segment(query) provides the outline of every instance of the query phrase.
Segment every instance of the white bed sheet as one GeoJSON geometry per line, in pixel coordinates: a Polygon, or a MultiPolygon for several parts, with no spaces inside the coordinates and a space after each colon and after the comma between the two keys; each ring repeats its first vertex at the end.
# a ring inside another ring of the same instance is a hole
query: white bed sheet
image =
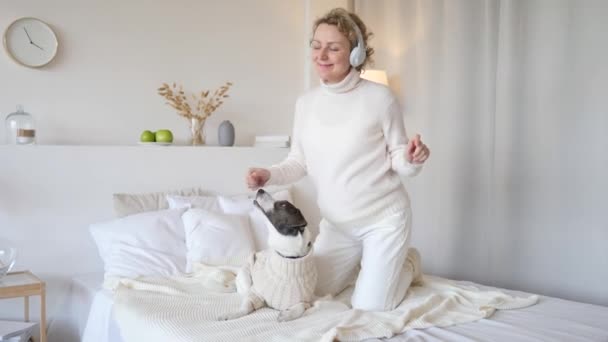
{"type": "Polygon", "coordinates": [[[121,342],[122,340],[117,326],[112,314],[112,309],[113,301],[111,292],[102,288],[103,274],[92,274],[80,275],[73,278],[73,284],[74,294],[78,296],[78,302],[81,303],[79,308],[76,312],[80,314],[75,315],[79,329],[80,342],[121,342]]]}
{"type": "MultiPolygon", "coordinates": [[[[486,341],[490,342],[537,341],[608,341],[608,307],[581,303],[549,297],[541,297],[539,303],[525,309],[497,311],[491,318],[445,328],[432,328],[421,330],[411,330],[384,341],[396,342],[425,341],[437,342],[452,341],[474,342],[486,341]]],[[[101,284],[104,275],[93,274],[75,277],[74,281],[81,290],[78,292],[83,304],[91,303],[88,315],[83,315],[87,323],[79,322],[78,326],[84,326],[81,336],[81,342],[122,342],[118,327],[112,316],[112,297],[110,292],[103,290],[101,284]]],[[[506,290],[502,290],[512,294],[522,293],[506,290]]],[[[377,339],[367,341],[382,341],[377,339]]]]}
{"type": "Polygon", "coordinates": [[[103,280],[103,274],[95,273],[88,274],[81,274],[74,277],[72,279],[69,302],[70,304],[70,327],[81,337],[86,326],[87,320],[95,295],[100,288],[100,285],[103,280]]]}

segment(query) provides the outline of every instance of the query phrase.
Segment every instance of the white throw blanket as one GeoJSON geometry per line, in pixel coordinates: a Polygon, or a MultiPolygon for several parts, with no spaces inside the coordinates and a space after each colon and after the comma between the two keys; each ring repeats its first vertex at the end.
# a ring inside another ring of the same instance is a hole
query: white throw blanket
{"type": "Polygon", "coordinates": [[[242,300],[237,293],[216,292],[233,289],[234,276],[229,271],[204,267],[190,277],[158,278],[123,279],[115,283],[115,316],[125,342],[145,341],[149,342],[233,341],[357,341],[364,339],[389,337],[410,329],[420,329],[435,326],[442,327],[469,322],[489,317],[498,309],[514,309],[534,305],[538,300],[538,296],[514,297],[499,291],[483,291],[476,287],[436,277],[425,276],[423,285],[410,288],[405,299],[399,307],[389,312],[367,312],[351,309],[348,304],[352,289],[348,289],[333,299],[321,299],[299,319],[281,323],[277,321],[278,311],[264,308],[242,318],[231,321],[216,321],[220,315],[237,311],[242,300]]]}

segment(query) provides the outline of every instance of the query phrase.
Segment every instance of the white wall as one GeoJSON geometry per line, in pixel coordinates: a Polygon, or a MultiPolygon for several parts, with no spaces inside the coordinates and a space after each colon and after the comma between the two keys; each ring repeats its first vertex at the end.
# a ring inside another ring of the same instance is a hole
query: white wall
{"type": "MultiPolygon", "coordinates": [[[[234,85],[226,102],[211,116],[208,128],[209,144],[217,142],[217,127],[222,120],[229,119],[236,125],[236,145],[251,145],[254,134],[290,134],[295,100],[305,87],[304,80],[305,36],[309,30],[305,25],[306,1],[259,0],[254,1],[236,0],[214,1],[183,0],[170,2],[135,0],[125,1],[25,0],[0,2],[0,32],[17,18],[27,16],[37,17],[47,22],[56,30],[60,44],[58,55],[53,63],[42,69],[29,69],[16,64],[4,52],[0,53],[0,115],[2,119],[21,103],[38,121],[39,142],[45,144],[86,144],[121,145],[137,143],[141,130],[167,128],[174,131],[177,141],[185,142],[189,136],[187,121],[175,113],[155,91],[162,83],[176,81],[192,91],[217,88],[226,81],[232,81],[234,85]]],[[[4,141],[5,131],[1,129],[0,141],[4,141]]]]}

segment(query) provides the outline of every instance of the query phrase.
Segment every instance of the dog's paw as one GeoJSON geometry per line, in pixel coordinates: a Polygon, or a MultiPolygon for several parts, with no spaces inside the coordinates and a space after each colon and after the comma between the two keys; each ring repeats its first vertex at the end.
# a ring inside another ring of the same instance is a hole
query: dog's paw
{"type": "Polygon", "coordinates": [[[277,319],[280,322],[285,322],[293,320],[295,318],[291,311],[288,309],[286,309],[279,312],[277,319]]]}
{"type": "Polygon", "coordinates": [[[294,320],[302,316],[303,312],[304,311],[298,310],[297,307],[294,311],[294,309],[287,309],[280,311],[279,316],[278,314],[277,320],[280,322],[286,322],[294,320]]]}
{"type": "Polygon", "coordinates": [[[278,316],[278,321],[280,322],[284,322],[293,320],[298,318],[302,316],[307,309],[310,308],[310,304],[308,303],[301,302],[294,305],[284,310],[280,311],[279,315],[278,316]]]}

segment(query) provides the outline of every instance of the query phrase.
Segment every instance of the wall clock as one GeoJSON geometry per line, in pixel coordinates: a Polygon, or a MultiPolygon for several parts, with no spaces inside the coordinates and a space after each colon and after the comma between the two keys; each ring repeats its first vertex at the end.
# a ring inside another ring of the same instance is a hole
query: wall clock
{"type": "Polygon", "coordinates": [[[58,48],[58,42],[56,34],[51,27],[40,19],[29,17],[24,17],[16,20],[9,25],[4,34],[3,39],[3,45],[8,55],[16,62],[26,67],[37,68],[45,66],[55,58],[58,48]]]}

